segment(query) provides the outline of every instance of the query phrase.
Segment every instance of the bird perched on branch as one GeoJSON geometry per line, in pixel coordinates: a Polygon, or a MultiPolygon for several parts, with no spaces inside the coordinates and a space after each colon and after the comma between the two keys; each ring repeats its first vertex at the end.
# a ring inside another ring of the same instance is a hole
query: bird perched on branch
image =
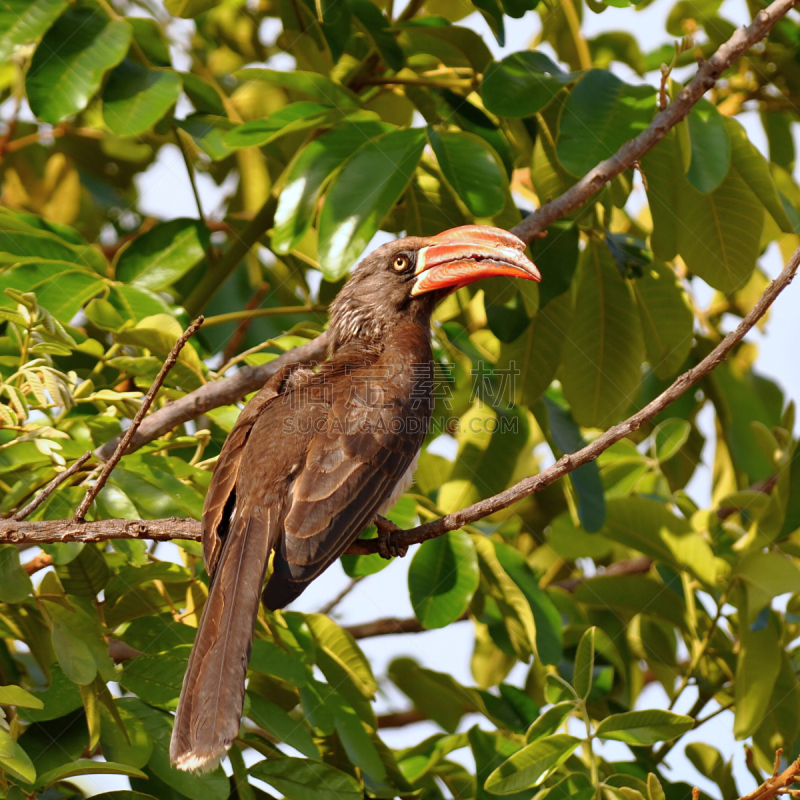
{"type": "MultiPolygon", "coordinates": [[[[273,552],[272,573],[262,594],[265,607],[272,610],[286,606],[349,547],[377,515],[390,508],[409,485],[431,414],[433,381],[430,318],[437,303],[452,291],[486,277],[511,276],[540,281],[538,269],[524,255],[525,243],[507,231],[485,226],[462,226],[429,238],[410,237],[385,244],[361,261],[330,307],[329,358],[316,372],[296,365],[278,372],[246,406],[222,448],[205,502],[202,523],[204,558],[211,583],[182,688],[170,748],[171,763],[186,771],[212,768],[238,735],[245,691],[245,680],[264,578],[273,552]]],[[[391,556],[384,539],[381,554],[391,556]]]]}

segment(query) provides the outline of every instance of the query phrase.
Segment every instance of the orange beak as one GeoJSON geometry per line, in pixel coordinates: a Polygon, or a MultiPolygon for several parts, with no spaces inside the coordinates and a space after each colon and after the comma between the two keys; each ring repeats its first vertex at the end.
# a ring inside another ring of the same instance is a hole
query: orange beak
{"type": "Polygon", "coordinates": [[[499,276],[517,277],[535,281],[541,281],[541,274],[534,264],[524,254],[526,245],[516,236],[504,230],[488,226],[468,225],[451,229],[431,238],[432,243],[418,251],[414,284],[411,292],[412,296],[443,289],[454,290],[485,278],[499,276]]]}

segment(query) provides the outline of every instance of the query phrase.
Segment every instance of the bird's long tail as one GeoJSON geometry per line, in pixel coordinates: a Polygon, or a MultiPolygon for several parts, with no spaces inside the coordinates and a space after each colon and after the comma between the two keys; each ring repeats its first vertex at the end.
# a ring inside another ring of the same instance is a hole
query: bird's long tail
{"type": "Polygon", "coordinates": [[[274,537],[271,508],[252,509],[245,518],[235,513],[212,582],[188,665],[175,718],[170,748],[170,761],[181,770],[205,770],[214,768],[238,734],[244,698],[246,676],[263,582],[274,537]]]}

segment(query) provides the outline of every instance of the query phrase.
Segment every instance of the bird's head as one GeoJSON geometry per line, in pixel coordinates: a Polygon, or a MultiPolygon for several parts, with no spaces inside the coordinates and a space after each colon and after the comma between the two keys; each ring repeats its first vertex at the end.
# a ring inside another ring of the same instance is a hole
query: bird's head
{"type": "Polygon", "coordinates": [[[507,276],[539,281],[541,276],[537,268],[524,254],[525,244],[516,236],[504,230],[487,226],[469,225],[451,229],[432,237],[408,237],[385,244],[363,259],[331,305],[329,336],[332,349],[356,338],[380,341],[386,328],[406,318],[427,328],[434,306],[452,291],[487,277],[507,276]]]}

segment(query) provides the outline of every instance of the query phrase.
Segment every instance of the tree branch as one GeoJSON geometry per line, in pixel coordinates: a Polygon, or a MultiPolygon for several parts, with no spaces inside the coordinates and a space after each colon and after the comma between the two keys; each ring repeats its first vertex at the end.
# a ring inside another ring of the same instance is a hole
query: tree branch
{"type": "Polygon", "coordinates": [[[511,230],[512,232],[528,243],[551,224],[583,204],[606,184],[630,167],[649,151],[676,125],[688,115],[692,107],[716,82],[724,71],[749,48],[765,37],[776,23],[800,2],[800,0],[776,0],[772,4],[758,12],[751,24],[738,30],[701,66],[693,79],[664,110],[659,112],[648,127],[635,138],[627,142],[612,156],[599,164],[559,197],[536,210],[511,230]]]}
{"type": "Polygon", "coordinates": [[[73,521],[77,523],[82,522],[88,510],[95,498],[106,482],[110,474],[126,451],[132,439],[153,402],[168,373],[177,362],[180,352],[194,333],[198,330],[205,319],[201,316],[194,321],[178,339],[163,364],[159,372],[144,398],[132,421],[131,425],[121,438],[117,447],[107,462],[95,483],[90,485],[79,507],[75,513],[73,521]]]}
{"type": "Polygon", "coordinates": [[[747,795],[743,796],[740,800],[769,800],[788,789],[793,783],[797,781],[800,774],[800,758],[790,764],[783,772],[779,772],[780,759],[783,753],[783,749],[779,749],[776,753],[775,767],[772,776],[754,791],[747,795]]]}
{"type": "MultiPolygon", "coordinates": [[[[720,74],[748,48],[766,36],[777,21],[796,5],[800,0],[777,0],[758,13],[750,25],[735,32],[698,71],[694,79],[665,110],[658,113],[648,128],[634,139],[627,142],[612,156],[599,164],[560,197],[543,205],[511,230],[528,244],[548,226],[584,203],[606,183],[633,165],[665,136],[667,132],[685,117],[704,92],[713,86],[720,74]]],[[[236,402],[249,393],[258,390],[284,364],[295,362],[306,363],[323,360],[327,350],[327,340],[324,332],[321,336],[265,365],[243,368],[232,376],[208,384],[152,414],[143,424],[126,452],[132,452],[183,423],[196,418],[214,408],[236,402]]],[[[230,273],[270,224],[274,210],[274,199],[270,198],[262,209],[238,236],[216,266],[195,290],[184,305],[188,308],[203,308],[200,299],[209,296],[218,275],[230,273]]],[[[96,450],[97,458],[107,459],[116,447],[118,437],[96,450]]]]}

